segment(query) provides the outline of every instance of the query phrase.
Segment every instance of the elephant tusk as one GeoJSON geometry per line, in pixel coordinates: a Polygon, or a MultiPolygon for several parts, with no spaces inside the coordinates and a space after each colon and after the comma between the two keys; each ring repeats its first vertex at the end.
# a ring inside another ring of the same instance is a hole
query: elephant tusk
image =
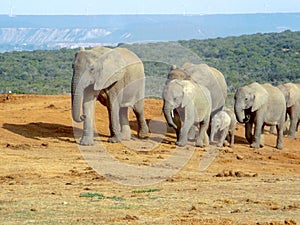
{"type": "Polygon", "coordinates": [[[171,110],[171,117],[174,118],[174,110],[171,110]]]}
{"type": "Polygon", "coordinates": [[[250,121],[251,116],[250,115],[246,115],[244,121],[246,123],[250,121]]]}

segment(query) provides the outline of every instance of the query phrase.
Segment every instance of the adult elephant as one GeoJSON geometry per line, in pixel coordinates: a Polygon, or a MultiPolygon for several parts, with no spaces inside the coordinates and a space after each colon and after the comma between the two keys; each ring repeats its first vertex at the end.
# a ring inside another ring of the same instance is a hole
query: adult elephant
{"type": "Polygon", "coordinates": [[[218,70],[205,64],[198,64],[186,63],[180,68],[172,67],[168,75],[168,80],[177,79],[182,80],[187,79],[191,79],[197,83],[202,85],[206,87],[209,91],[211,95],[212,103],[212,108],[211,117],[215,115],[219,111],[223,109],[227,95],[227,86],[226,81],[222,73],[218,70]]]}
{"type": "Polygon", "coordinates": [[[290,125],[288,131],[288,137],[291,138],[296,138],[296,132],[298,123],[300,119],[300,89],[298,84],[288,83],[284,83],[286,84],[279,85],[278,88],[282,91],[285,96],[286,100],[286,109],[290,119],[290,125]]]}
{"type": "Polygon", "coordinates": [[[263,131],[265,125],[271,126],[276,125],[277,131],[277,142],[276,146],[279,150],[283,148],[283,134],[284,126],[286,115],[286,105],[285,98],[282,92],[278,88],[271,85],[267,83],[262,85],[255,82],[248,85],[240,87],[236,92],[234,98],[235,100],[234,105],[234,109],[238,122],[245,123],[245,135],[247,140],[253,148],[259,148],[262,144],[260,138],[263,131]],[[254,139],[253,141],[252,131],[253,125],[255,125],[254,134],[254,139]]]}
{"type": "Polygon", "coordinates": [[[139,137],[144,138],[148,131],[144,116],[144,89],[145,85],[144,76],[144,68],[140,59],[132,52],[124,48],[117,48],[113,49],[102,47],[96,47],[89,50],[82,49],[75,54],[73,65],[73,75],[71,87],[72,99],[72,116],[74,121],[84,123],[83,128],[83,133],[80,142],[83,145],[93,145],[94,141],[93,128],[94,120],[95,100],[97,99],[107,107],[109,116],[109,121],[110,135],[109,142],[120,142],[123,137],[130,138],[130,129],[128,119],[128,107],[132,107],[138,121],[139,128],[138,133],[139,137]],[[81,108],[83,113],[81,116],[81,108]]]}

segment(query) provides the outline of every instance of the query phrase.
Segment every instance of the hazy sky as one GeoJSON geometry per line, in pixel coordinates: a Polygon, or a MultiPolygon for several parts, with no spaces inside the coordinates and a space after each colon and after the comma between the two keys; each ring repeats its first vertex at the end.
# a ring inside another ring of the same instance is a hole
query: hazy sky
{"type": "Polygon", "coordinates": [[[239,13],[260,13],[283,12],[300,12],[300,0],[104,0],[23,0],[0,0],[0,14],[10,14],[11,11],[14,15],[49,15],[53,14],[68,15],[80,15],[125,14],[199,14],[239,13]]]}

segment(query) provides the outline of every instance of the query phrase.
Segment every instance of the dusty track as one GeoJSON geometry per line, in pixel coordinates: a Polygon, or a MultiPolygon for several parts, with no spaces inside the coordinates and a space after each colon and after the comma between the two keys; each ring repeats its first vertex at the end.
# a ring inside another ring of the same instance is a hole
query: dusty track
{"type": "MultiPolygon", "coordinates": [[[[128,223],[137,224],[284,224],[300,224],[300,141],[285,138],[283,151],[275,149],[275,135],[265,134],[265,147],[258,150],[251,149],[243,137],[243,126],[238,126],[235,148],[221,148],[211,165],[205,171],[200,171],[199,165],[209,152],[208,148],[196,148],[188,162],[178,173],[170,177],[165,181],[145,186],[130,186],[114,182],[107,176],[103,176],[95,172],[84,159],[74,139],[70,109],[70,99],[69,95],[57,96],[42,96],[16,95],[7,101],[1,95],[0,102],[0,224],[124,224],[128,223]]],[[[136,151],[123,144],[109,144],[105,142],[108,132],[106,109],[97,103],[97,114],[96,123],[99,134],[98,141],[104,144],[108,152],[121,162],[139,166],[147,166],[158,163],[174,153],[176,148],[174,144],[174,134],[169,130],[162,140],[153,138],[149,141],[157,140],[157,146],[151,151],[136,151]]],[[[161,117],[161,100],[146,99],[146,119],[153,122],[161,117]]],[[[136,148],[147,146],[147,141],[141,142],[134,139],[129,144],[135,143],[136,148]]],[[[136,129],[134,116],[130,116],[134,130],[136,129]]],[[[194,149],[191,142],[188,149],[194,149]]]]}

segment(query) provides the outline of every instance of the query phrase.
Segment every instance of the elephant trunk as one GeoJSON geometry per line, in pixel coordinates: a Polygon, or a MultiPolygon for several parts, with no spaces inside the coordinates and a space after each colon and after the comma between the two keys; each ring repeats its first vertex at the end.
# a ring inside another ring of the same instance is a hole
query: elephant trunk
{"type": "Polygon", "coordinates": [[[245,110],[235,106],[234,110],[235,112],[236,117],[238,122],[242,123],[246,123],[249,122],[251,117],[250,114],[246,113],[245,114],[245,110]]]}
{"type": "Polygon", "coordinates": [[[238,121],[238,122],[243,123],[244,123],[245,118],[245,114],[243,110],[235,110],[236,117],[238,121]]]}
{"type": "Polygon", "coordinates": [[[171,105],[167,103],[165,103],[163,109],[164,115],[167,122],[169,126],[174,128],[176,129],[177,127],[173,120],[172,115],[172,111],[173,109],[171,105]]]}
{"type": "Polygon", "coordinates": [[[82,84],[80,84],[79,79],[79,75],[74,73],[74,75],[72,79],[71,91],[72,109],[72,117],[75,122],[82,122],[84,121],[86,116],[84,115],[80,115],[82,103],[83,93],[84,88],[82,84]]]}

